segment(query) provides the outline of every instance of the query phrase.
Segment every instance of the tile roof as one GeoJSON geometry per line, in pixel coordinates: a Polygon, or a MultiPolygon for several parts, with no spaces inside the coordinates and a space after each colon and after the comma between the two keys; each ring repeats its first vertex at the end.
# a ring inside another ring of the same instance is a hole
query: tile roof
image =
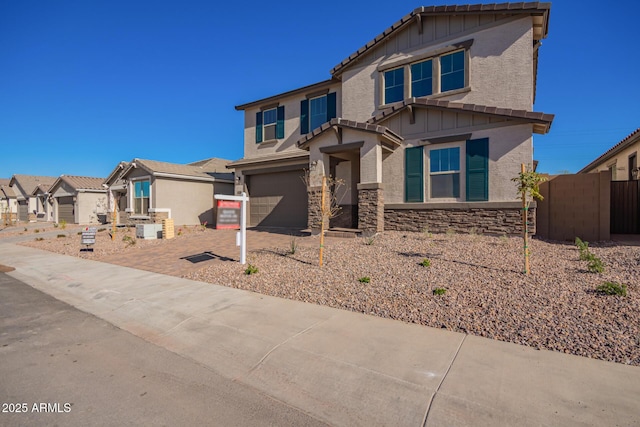
{"type": "Polygon", "coordinates": [[[11,187],[7,184],[0,184],[0,191],[4,193],[7,198],[16,198],[15,193],[11,187]]]}
{"type": "Polygon", "coordinates": [[[228,173],[229,171],[226,166],[228,164],[232,162],[226,159],[218,158],[211,158],[205,159],[187,164],[190,166],[197,166],[208,172],[217,172],[228,173]]]}
{"type": "Polygon", "coordinates": [[[247,109],[254,106],[261,105],[267,103],[271,101],[276,101],[284,97],[312,91],[317,90],[338,82],[338,80],[332,78],[327,80],[326,80],[289,91],[254,101],[236,106],[235,105],[235,109],[239,111],[247,109]]]}
{"type": "Polygon", "coordinates": [[[440,100],[425,98],[410,98],[405,100],[391,105],[390,107],[383,110],[377,115],[366,121],[369,123],[377,123],[396,115],[402,111],[411,107],[438,109],[442,110],[465,113],[487,115],[519,120],[534,123],[534,132],[539,133],[547,133],[554,118],[554,114],[544,114],[546,113],[486,106],[476,104],[462,103],[452,101],[440,100]]]}
{"type": "MultiPolygon", "coordinates": [[[[28,196],[35,190],[37,186],[41,185],[50,187],[57,179],[56,177],[41,176],[23,175],[19,174],[15,174],[11,179],[11,186],[14,187],[16,183],[28,196]]],[[[17,191],[14,189],[15,194],[22,196],[20,190],[17,191]]]]}
{"type": "Polygon", "coordinates": [[[604,153],[586,166],[577,173],[588,173],[592,169],[596,167],[601,163],[613,157],[623,150],[640,140],[640,128],[638,128],[619,142],[609,149],[604,153]]]}
{"type": "Polygon", "coordinates": [[[309,152],[301,150],[291,151],[293,150],[288,150],[284,152],[276,154],[259,156],[258,157],[244,158],[234,161],[227,166],[231,167],[235,167],[268,163],[280,162],[301,161],[308,163],[309,152]]]}
{"type": "Polygon", "coordinates": [[[296,142],[299,148],[306,149],[308,146],[310,141],[314,138],[335,126],[343,128],[348,128],[361,131],[372,132],[382,135],[391,142],[399,145],[403,138],[386,127],[368,122],[358,122],[341,118],[334,118],[314,130],[296,142]]]}
{"type": "Polygon", "coordinates": [[[60,180],[64,182],[68,185],[75,190],[94,190],[107,191],[102,185],[104,178],[77,176],[60,175],[60,180]]]}
{"type": "Polygon", "coordinates": [[[517,2],[511,3],[473,4],[419,7],[403,17],[355,52],[350,55],[330,70],[331,76],[341,73],[344,69],[361,56],[368,52],[382,42],[410,24],[415,19],[420,19],[424,16],[446,15],[477,14],[497,13],[520,14],[520,13],[542,15],[544,16],[541,38],[545,38],[547,34],[548,22],[549,14],[551,3],[535,2],[517,2]]]}
{"type": "Polygon", "coordinates": [[[228,172],[224,173],[218,172],[219,167],[206,164],[202,166],[187,165],[143,159],[134,159],[131,163],[129,169],[138,165],[155,175],[171,175],[188,177],[211,181],[218,180],[233,180],[233,174],[228,172]]]}

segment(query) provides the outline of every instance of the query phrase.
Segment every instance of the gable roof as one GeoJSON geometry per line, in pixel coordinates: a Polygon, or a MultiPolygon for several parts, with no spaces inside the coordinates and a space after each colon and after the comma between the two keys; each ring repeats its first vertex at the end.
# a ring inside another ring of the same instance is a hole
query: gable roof
{"type": "Polygon", "coordinates": [[[106,192],[106,188],[102,186],[104,179],[102,178],[78,176],[73,176],[61,175],[49,189],[48,192],[52,193],[63,183],[67,184],[72,189],[77,192],[106,192]]]}
{"type": "Polygon", "coordinates": [[[185,165],[151,160],[139,159],[135,158],[121,174],[124,176],[131,170],[138,167],[141,167],[154,176],[175,178],[178,179],[192,179],[203,181],[227,181],[233,183],[233,173],[223,173],[209,170],[209,167],[203,166],[185,165]]]}
{"type": "Polygon", "coordinates": [[[548,33],[549,14],[551,3],[535,2],[519,2],[513,3],[472,4],[439,6],[425,6],[417,8],[386,29],[380,34],[343,60],[331,69],[331,75],[335,76],[340,74],[355,61],[389,38],[397,34],[416,20],[420,25],[423,17],[443,15],[503,14],[513,15],[518,14],[527,14],[540,17],[534,21],[534,40],[540,40],[546,37],[548,33]]]}
{"type": "MultiPolygon", "coordinates": [[[[0,179],[0,192],[2,192],[3,193],[5,197],[0,197],[1,198],[15,198],[15,194],[13,190],[9,185],[11,180],[9,179],[0,179]]],[[[0,196],[2,196],[1,193],[0,196]]]]}
{"type": "Polygon", "coordinates": [[[10,182],[10,186],[14,187],[18,186],[18,191],[14,190],[15,195],[20,198],[25,196],[31,195],[35,188],[40,185],[47,186],[51,186],[57,179],[56,177],[38,176],[16,174],[12,176],[10,182]]]}
{"type": "Polygon", "coordinates": [[[297,141],[297,146],[302,149],[308,149],[310,141],[328,130],[332,128],[347,128],[365,132],[371,132],[379,134],[383,139],[387,146],[394,148],[399,145],[405,139],[387,128],[387,127],[366,122],[358,122],[341,118],[334,118],[314,130],[297,141]]]}
{"type": "Polygon", "coordinates": [[[622,140],[609,149],[604,153],[586,166],[577,173],[586,173],[597,166],[615,156],[619,153],[632,145],[640,140],[640,127],[633,132],[627,136],[622,140]]]}
{"type": "Polygon", "coordinates": [[[228,173],[227,165],[232,162],[226,159],[218,158],[213,157],[213,158],[204,159],[196,162],[189,163],[186,165],[193,166],[197,166],[208,172],[213,172],[228,173]]]}
{"type": "Polygon", "coordinates": [[[128,167],[130,163],[125,161],[121,161],[104,180],[104,184],[108,185],[113,182],[117,181],[121,176],[124,170],[128,167]]]}
{"type": "Polygon", "coordinates": [[[541,134],[547,133],[550,129],[551,124],[554,118],[554,114],[548,114],[523,110],[516,110],[504,108],[492,107],[482,105],[424,98],[410,98],[403,101],[396,103],[385,109],[378,114],[367,121],[369,123],[378,123],[396,115],[403,111],[415,108],[425,108],[491,116],[517,120],[532,123],[534,132],[541,134]]]}
{"type": "Polygon", "coordinates": [[[271,102],[278,102],[281,98],[309,92],[327,87],[332,84],[337,82],[337,79],[332,78],[327,80],[326,80],[289,91],[247,103],[235,106],[235,109],[238,111],[245,110],[249,108],[271,102]]]}

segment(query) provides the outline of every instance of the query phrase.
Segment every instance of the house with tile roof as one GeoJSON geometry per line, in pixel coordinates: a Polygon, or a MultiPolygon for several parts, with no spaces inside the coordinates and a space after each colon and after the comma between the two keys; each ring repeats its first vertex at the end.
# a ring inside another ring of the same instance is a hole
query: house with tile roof
{"type": "Polygon", "coordinates": [[[418,7],[332,68],[330,79],[235,107],[244,113],[244,157],[229,164],[236,170],[235,193],[246,191],[250,198],[250,225],[319,229],[319,201],[322,176],[331,176],[346,183],[337,195],[342,211],[329,226],[354,228],[370,234],[385,230],[450,230],[507,233],[519,232],[521,210],[511,178],[519,174],[521,164],[533,165],[533,134],[549,133],[554,115],[534,111],[539,54],[542,40],[548,35],[550,3],[532,2],[418,7]]]}
{"type": "Polygon", "coordinates": [[[116,218],[117,223],[127,225],[143,223],[157,223],[166,218],[173,218],[176,225],[197,225],[205,223],[215,224],[214,205],[214,194],[233,194],[234,184],[234,174],[227,169],[228,160],[213,158],[187,164],[180,164],[135,158],[130,162],[121,162],[103,182],[109,193],[109,212],[117,211],[116,218]]]}
{"type": "Polygon", "coordinates": [[[15,174],[10,181],[10,185],[16,197],[18,208],[18,221],[24,221],[35,222],[39,216],[43,216],[44,212],[39,210],[37,197],[33,195],[34,191],[37,187],[48,188],[56,181],[56,177],[15,174]]]}
{"type": "Polygon", "coordinates": [[[52,219],[57,223],[64,221],[67,223],[82,224],[94,224],[100,222],[100,217],[105,217],[107,210],[107,191],[102,185],[104,178],[61,175],[53,184],[48,191],[49,199],[51,202],[52,219]]]}
{"type": "Polygon", "coordinates": [[[611,181],[626,181],[639,180],[640,178],[638,158],[640,153],[640,127],[617,143],[578,172],[579,173],[595,173],[603,171],[611,170],[611,181]]]}
{"type": "Polygon", "coordinates": [[[3,225],[14,224],[17,220],[17,202],[15,194],[10,186],[10,179],[0,179],[0,224],[3,225]]]}

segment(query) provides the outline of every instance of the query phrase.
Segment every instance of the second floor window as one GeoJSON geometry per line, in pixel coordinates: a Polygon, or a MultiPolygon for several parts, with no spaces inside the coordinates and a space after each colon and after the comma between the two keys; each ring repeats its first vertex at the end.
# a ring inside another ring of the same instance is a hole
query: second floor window
{"type": "Polygon", "coordinates": [[[337,117],[336,102],[336,93],[332,92],[321,96],[302,100],[301,105],[300,126],[301,134],[306,134],[332,119],[337,117]]]}
{"type": "Polygon", "coordinates": [[[444,55],[440,58],[441,76],[441,92],[443,92],[463,88],[465,85],[465,51],[459,51],[448,55],[444,55]]]}
{"type": "Polygon", "coordinates": [[[279,106],[277,107],[264,110],[256,113],[256,124],[255,139],[256,143],[260,143],[264,141],[269,141],[284,138],[284,119],[285,117],[284,106],[279,106]]]}
{"type": "Polygon", "coordinates": [[[389,103],[401,101],[404,99],[404,68],[399,68],[391,70],[384,72],[384,91],[385,103],[389,103]]]}

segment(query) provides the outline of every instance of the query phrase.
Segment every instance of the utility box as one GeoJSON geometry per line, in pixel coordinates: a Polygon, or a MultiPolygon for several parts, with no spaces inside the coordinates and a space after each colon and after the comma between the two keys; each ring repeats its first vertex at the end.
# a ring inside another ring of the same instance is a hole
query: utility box
{"type": "Polygon", "coordinates": [[[162,224],[137,224],[136,227],[136,238],[141,239],[155,239],[162,238],[162,224]]]}

